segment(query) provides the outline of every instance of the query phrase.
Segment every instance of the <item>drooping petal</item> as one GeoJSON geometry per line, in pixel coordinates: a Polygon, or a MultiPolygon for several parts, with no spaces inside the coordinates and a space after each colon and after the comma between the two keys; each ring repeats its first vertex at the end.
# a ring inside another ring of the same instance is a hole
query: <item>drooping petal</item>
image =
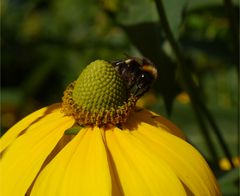
{"type": "Polygon", "coordinates": [[[175,173],[194,195],[215,196],[220,195],[219,190],[215,178],[212,173],[207,164],[200,154],[189,144],[183,140],[168,133],[160,128],[153,127],[145,123],[141,123],[137,131],[133,131],[132,134],[142,141],[143,148],[148,148],[155,152],[161,159],[165,160],[175,173]]]}
{"type": "Polygon", "coordinates": [[[42,165],[46,158],[50,153],[53,149],[62,136],[65,130],[70,127],[74,124],[74,120],[69,117],[62,117],[58,119],[48,123],[44,123],[38,126],[29,129],[30,131],[18,137],[7,149],[3,154],[1,161],[0,159],[1,177],[1,195],[9,195],[13,196],[24,195],[38,173],[42,165]]]}
{"type": "Polygon", "coordinates": [[[127,130],[128,129],[132,130],[137,129],[138,125],[140,122],[144,122],[150,125],[157,127],[161,127],[162,129],[163,130],[170,133],[183,139],[185,139],[185,137],[181,130],[175,125],[171,122],[162,116],[159,115],[145,109],[139,108],[138,108],[133,112],[132,112],[124,126],[127,130]]]}
{"type": "Polygon", "coordinates": [[[35,112],[34,112],[27,116],[12,127],[4,134],[0,140],[0,153],[19,136],[20,133],[30,126],[31,126],[31,124],[37,121],[43,117],[47,114],[54,112],[59,112],[60,108],[60,104],[54,104],[48,107],[45,107],[35,112]]]}
{"type": "Polygon", "coordinates": [[[94,128],[92,131],[91,128],[83,128],[74,139],[65,146],[62,150],[45,168],[41,173],[37,179],[34,185],[31,195],[36,196],[36,195],[43,196],[54,196],[52,195],[65,196],[69,195],[74,196],[93,196],[97,195],[100,196],[111,195],[111,180],[108,163],[106,151],[102,138],[101,131],[99,128],[94,128]]]}
{"type": "Polygon", "coordinates": [[[109,130],[105,132],[106,142],[116,168],[117,173],[124,195],[136,195],[140,196],[145,195],[171,195],[175,196],[186,195],[185,191],[181,183],[177,177],[168,165],[153,153],[149,149],[142,145],[141,141],[139,140],[133,135],[129,131],[125,131],[115,128],[113,131],[109,130]]]}

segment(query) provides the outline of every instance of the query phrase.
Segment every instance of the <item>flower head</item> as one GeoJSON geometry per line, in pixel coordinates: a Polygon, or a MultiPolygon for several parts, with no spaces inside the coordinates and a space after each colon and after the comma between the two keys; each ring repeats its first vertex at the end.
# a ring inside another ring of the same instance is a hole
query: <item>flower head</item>
{"type": "MultiPolygon", "coordinates": [[[[80,76],[76,83],[66,90],[62,104],[55,104],[37,111],[26,117],[11,128],[0,140],[0,150],[2,157],[0,162],[1,176],[1,189],[2,195],[38,195],[61,196],[74,195],[140,195],[220,195],[214,176],[202,156],[189,144],[185,141],[182,133],[176,126],[166,119],[152,112],[134,106],[141,93],[133,87],[129,88],[124,87],[126,81],[120,78],[118,72],[110,71],[117,76],[111,76],[108,82],[102,81],[101,83],[88,78],[97,71],[89,69],[84,77],[80,76]],[[94,92],[93,87],[86,82],[91,80],[96,85],[104,84],[100,91],[98,87],[94,92]],[[117,81],[118,85],[111,90],[106,97],[103,92],[108,92],[112,85],[110,81],[117,81]],[[91,92],[89,96],[87,90],[91,86],[91,92]],[[102,96],[95,99],[101,92],[102,96]]],[[[98,60],[95,65],[105,64],[112,70],[108,63],[98,60]]]]}

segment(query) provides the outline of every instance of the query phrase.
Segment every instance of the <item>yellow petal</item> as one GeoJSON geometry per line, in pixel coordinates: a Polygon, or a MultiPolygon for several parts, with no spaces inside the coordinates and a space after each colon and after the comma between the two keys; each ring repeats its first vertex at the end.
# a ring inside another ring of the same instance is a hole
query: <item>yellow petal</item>
{"type": "Polygon", "coordinates": [[[48,114],[55,111],[59,111],[60,105],[61,104],[54,104],[48,107],[45,107],[29,115],[20,121],[12,127],[4,134],[0,140],[0,153],[20,135],[22,131],[23,131],[30,126],[31,126],[31,124],[37,121],[43,117],[47,114],[48,114]]]}
{"type": "Polygon", "coordinates": [[[34,185],[31,195],[36,196],[36,195],[43,196],[51,196],[55,195],[60,196],[68,196],[66,195],[75,196],[97,196],[95,195],[102,196],[111,195],[111,178],[108,163],[106,151],[102,138],[101,131],[99,128],[95,128],[92,130],[89,128],[83,128],[74,139],[65,146],[62,150],[45,168],[41,173],[37,179],[34,185]]]}
{"type": "Polygon", "coordinates": [[[153,196],[166,195],[171,195],[175,196],[186,195],[183,186],[177,177],[172,171],[168,165],[153,153],[149,149],[142,145],[141,141],[139,140],[133,135],[128,131],[124,131],[116,128],[112,131],[110,130],[106,131],[105,135],[108,148],[110,152],[115,165],[116,170],[124,195],[135,195],[142,196],[149,195],[153,196]]]}
{"type": "Polygon", "coordinates": [[[181,180],[190,190],[195,195],[200,195],[209,196],[220,195],[219,190],[215,178],[212,173],[207,164],[200,154],[189,144],[183,140],[168,133],[160,128],[153,127],[145,123],[142,123],[137,131],[133,131],[132,134],[142,141],[143,147],[151,149],[155,153],[160,157],[167,162],[167,163],[181,180]]]}
{"type": "Polygon", "coordinates": [[[139,123],[143,122],[156,127],[161,127],[162,129],[163,130],[179,137],[183,139],[185,139],[185,137],[181,130],[175,125],[173,123],[162,116],[159,115],[145,109],[139,108],[138,108],[133,112],[132,112],[124,126],[124,128],[132,130],[137,129],[139,123]]]}
{"type": "Polygon", "coordinates": [[[24,195],[38,173],[43,163],[47,157],[51,152],[55,146],[62,136],[65,130],[73,125],[74,121],[71,117],[63,117],[53,121],[36,127],[29,132],[18,137],[7,149],[4,153],[2,159],[0,160],[1,176],[1,195],[7,195],[15,196],[24,195]]]}

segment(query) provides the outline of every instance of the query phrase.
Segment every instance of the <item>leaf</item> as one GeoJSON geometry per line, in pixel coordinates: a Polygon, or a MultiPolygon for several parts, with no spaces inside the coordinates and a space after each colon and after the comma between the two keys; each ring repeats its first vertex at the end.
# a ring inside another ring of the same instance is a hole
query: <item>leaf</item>
{"type": "Polygon", "coordinates": [[[235,168],[228,172],[223,176],[218,179],[219,184],[222,190],[222,194],[225,195],[238,195],[239,193],[239,171],[240,173],[239,168],[235,168]]]}
{"type": "MultiPolygon", "coordinates": [[[[155,22],[159,21],[159,17],[156,6],[153,0],[130,0],[126,1],[123,1],[120,7],[122,7],[115,13],[116,15],[117,21],[122,25],[134,25],[142,23],[151,22],[155,22]]],[[[163,0],[163,1],[170,27],[174,34],[177,36],[179,32],[179,28],[183,18],[183,13],[187,5],[188,0],[173,0],[169,1],[167,0],[163,0]]]]}
{"type": "Polygon", "coordinates": [[[224,175],[218,179],[219,184],[223,185],[229,183],[236,181],[239,179],[239,172],[240,172],[239,168],[236,168],[232,169],[232,170],[228,172],[224,175]]]}
{"type": "Polygon", "coordinates": [[[126,1],[122,1],[120,5],[120,9],[115,13],[118,22],[123,25],[133,25],[141,23],[150,22],[154,22],[158,21],[158,16],[154,1],[150,0],[128,0],[126,1]]]}
{"type": "Polygon", "coordinates": [[[1,91],[1,103],[3,108],[3,106],[14,105],[16,107],[18,107],[24,99],[24,96],[22,91],[18,88],[2,88],[1,91]]]}
{"type": "Polygon", "coordinates": [[[171,30],[175,36],[176,37],[178,37],[179,29],[180,26],[183,20],[183,18],[184,12],[189,2],[189,0],[180,0],[182,1],[176,0],[170,0],[172,1],[167,0],[163,0],[163,2],[165,10],[170,27],[171,30]]]}
{"type": "MultiPolygon", "coordinates": [[[[196,8],[209,6],[216,5],[223,5],[224,3],[224,1],[220,0],[209,0],[211,1],[207,0],[191,0],[193,1],[189,1],[189,4],[188,9],[194,9],[196,8]]],[[[235,5],[239,5],[239,0],[234,0],[232,1],[235,5]]]]}
{"type": "Polygon", "coordinates": [[[82,126],[74,126],[76,127],[72,127],[68,129],[63,133],[66,135],[75,135],[84,127],[82,126]]]}

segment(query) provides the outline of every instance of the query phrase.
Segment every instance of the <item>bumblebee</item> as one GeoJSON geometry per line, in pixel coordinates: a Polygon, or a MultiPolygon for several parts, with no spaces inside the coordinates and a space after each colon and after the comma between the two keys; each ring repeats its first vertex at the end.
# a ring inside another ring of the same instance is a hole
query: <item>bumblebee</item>
{"type": "Polygon", "coordinates": [[[116,70],[120,75],[124,81],[127,87],[129,94],[132,94],[138,98],[139,98],[150,89],[151,86],[157,77],[157,70],[155,65],[149,60],[146,58],[133,57],[123,60],[115,61],[111,63],[116,70]]]}

